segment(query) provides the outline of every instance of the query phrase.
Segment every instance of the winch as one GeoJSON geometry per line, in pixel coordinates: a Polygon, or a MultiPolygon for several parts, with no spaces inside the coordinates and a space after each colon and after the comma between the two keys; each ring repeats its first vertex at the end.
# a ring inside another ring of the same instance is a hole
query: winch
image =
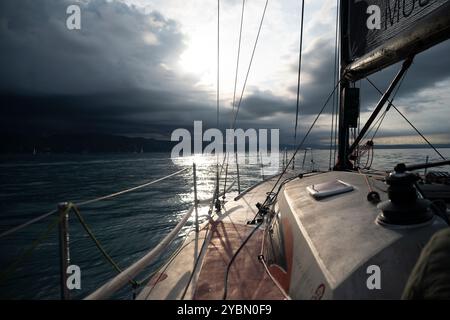
{"type": "Polygon", "coordinates": [[[431,202],[428,200],[419,198],[415,184],[420,178],[411,172],[407,171],[407,168],[405,164],[401,163],[394,168],[394,172],[391,173],[385,181],[389,185],[388,190],[388,196],[389,200],[383,202],[378,205],[378,208],[382,211],[377,218],[377,222],[384,225],[414,225],[426,223],[433,218],[433,213],[430,208],[431,202]]]}

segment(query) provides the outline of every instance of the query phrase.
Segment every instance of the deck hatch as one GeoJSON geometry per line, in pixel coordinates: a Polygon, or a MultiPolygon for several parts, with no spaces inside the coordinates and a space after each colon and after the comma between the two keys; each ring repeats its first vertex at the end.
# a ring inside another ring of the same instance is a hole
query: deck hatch
{"type": "Polygon", "coordinates": [[[306,188],[309,194],[317,200],[336,195],[349,192],[355,189],[353,186],[347,183],[340,180],[334,180],[332,181],[326,182],[318,184],[311,185],[306,188]]]}

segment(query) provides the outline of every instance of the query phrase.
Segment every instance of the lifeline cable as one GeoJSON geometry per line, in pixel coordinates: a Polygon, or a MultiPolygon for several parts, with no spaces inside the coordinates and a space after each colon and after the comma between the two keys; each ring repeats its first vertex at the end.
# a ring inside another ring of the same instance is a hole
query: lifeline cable
{"type": "MultiPolygon", "coordinates": [[[[393,108],[397,111],[410,126],[415,130],[430,147],[444,160],[448,160],[437,150],[437,148],[432,145],[429,141],[404,115],[392,102],[388,100],[393,108]]],[[[381,94],[382,94],[381,90],[367,77],[368,82],[381,94]]]]}

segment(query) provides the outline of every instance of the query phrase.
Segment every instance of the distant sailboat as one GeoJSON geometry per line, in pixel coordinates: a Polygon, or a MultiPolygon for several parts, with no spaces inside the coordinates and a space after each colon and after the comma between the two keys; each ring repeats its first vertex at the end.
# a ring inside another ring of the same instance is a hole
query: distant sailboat
{"type": "Polygon", "coordinates": [[[37,153],[36,147],[34,147],[33,151],[33,155],[36,155],[37,153]]]}

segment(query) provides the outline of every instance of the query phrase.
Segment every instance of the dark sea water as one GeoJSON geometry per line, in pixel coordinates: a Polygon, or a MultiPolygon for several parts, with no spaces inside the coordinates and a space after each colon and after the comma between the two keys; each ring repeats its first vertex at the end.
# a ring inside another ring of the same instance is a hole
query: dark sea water
{"type": "MultiPolygon", "coordinates": [[[[0,156],[0,233],[28,220],[56,208],[58,202],[69,201],[77,202],[120,191],[167,175],[192,165],[193,161],[197,162],[199,199],[210,198],[214,185],[214,170],[215,157],[184,158],[172,163],[169,154],[147,153],[146,154],[66,155],[0,156]]],[[[141,257],[161,241],[171,230],[191,206],[193,199],[193,186],[192,171],[188,170],[180,175],[132,193],[83,207],[81,213],[107,251],[123,269],[141,257]]],[[[7,269],[45,230],[54,217],[50,217],[16,233],[0,239],[0,299],[59,299],[59,253],[57,228],[50,232],[48,238],[38,245],[34,251],[13,268],[7,269]]],[[[73,298],[82,298],[113,277],[116,273],[103,257],[73,215],[70,219],[70,251],[71,263],[80,266],[82,274],[82,289],[72,293],[73,298]]],[[[392,150],[376,150],[373,169],[391,169],[399,162],[413,163],[424,162],[427,154],[431,161],[439,159],[431,149],[412,149],[392,150]]],[[[242,190],[261,180],[261,169],[256,165],[242,165],[240,169],[242,190]]],[[[177,239],[159,260],[147,268],[143,276],[157,269],[170,254],[177,248],[192,225],[191,220],[182,231],[177,239]]],[[[325,150],[314,150],[315,169],[328,170],[329,153],[325,150]]],[[[113,297],[126,300],[132,298],[131,287],[126,287],[113,297]]],[[[230,181],[235,177],[235,167],[231,166],[229,171],[230,181]]],[[[443,156],[450,157],[450,149],[442,149],[443,156]]],[[[302,164],[303,152],[297,160],[297,165],[302,164]]],[[[310,166],[310,153],[305,162],[310,166]]],[[[236,184],[232,191],[237,191],[236,184]]]]}

